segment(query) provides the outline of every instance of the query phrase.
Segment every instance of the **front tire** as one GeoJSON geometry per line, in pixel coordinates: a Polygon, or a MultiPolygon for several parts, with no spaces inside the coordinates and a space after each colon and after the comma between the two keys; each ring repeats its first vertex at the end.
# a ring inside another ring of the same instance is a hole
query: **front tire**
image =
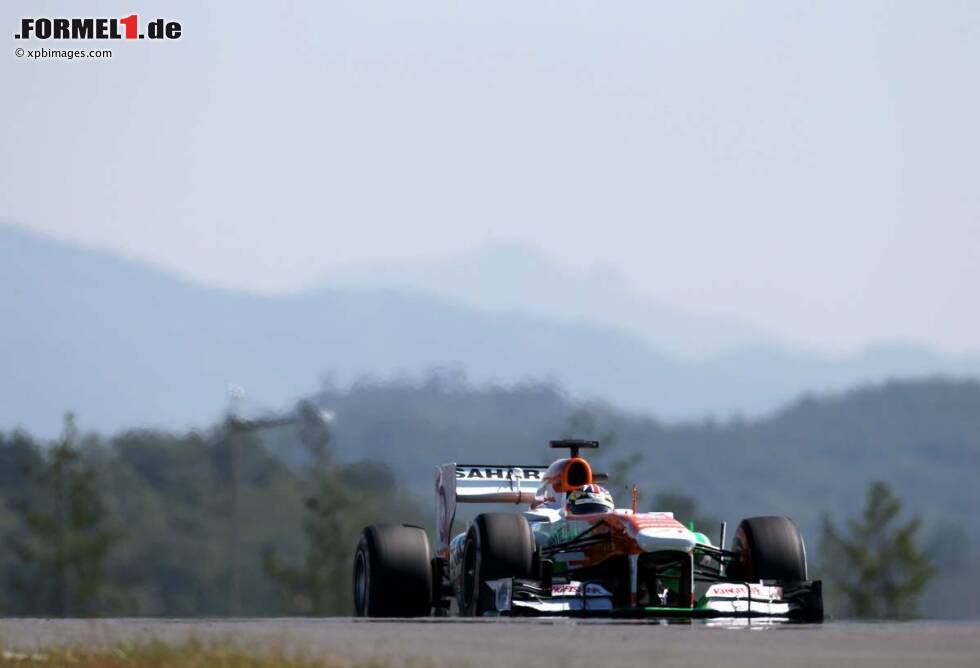
{"type": "Polygon", "coordinates": [[[431,612],[432,572],[430,547],[427,535],[423,529],[411,526],[384,524],[367,526],[362,533],[354,557],[354,612],[357,617],[413,617],[428,616],[431,612]]]}
{"type": "Polygon", "coordinates": [[[804,542],[795,524],[787,517],[765,516],[745,519],[738,525],[733,542],[733,552],[740,554],[737,571],[737,575],[750,582],[758,582],[764,580],[775,580],[783,582],[797,582],[809,580],[804,542]]]}
{"type": "Polygon", "coordinates": [[[533,578],[534,540],[528,523],[522,515],[503,513],[485,513],[476,517],[468,532],[464,549],[463,578],[463,590],[460,605],[461,614],[469,616],[480,616],[495,609],[492,590],[486,583],[491,580],[506,578],[533,578]]]}

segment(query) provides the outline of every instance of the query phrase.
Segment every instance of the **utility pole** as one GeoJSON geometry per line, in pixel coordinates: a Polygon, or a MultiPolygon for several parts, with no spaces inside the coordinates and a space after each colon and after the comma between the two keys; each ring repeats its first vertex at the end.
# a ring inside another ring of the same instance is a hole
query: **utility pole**
{"type": "Polygon", "coordinates": [[[57,448],[53,455],[54,497],[54,513],[56,537],[55,544],[54,572],[55,588],[55,602],[53,613],[57,616],[68,618],[69,605],[68,601],[67,534],[65,468],[65,451],[69,438],[66,434],[64,441],[57,448]]]}
{"type": "Polygon", "coordinates": [[[231,533],[230,537],[231,557],[231,569],[229,591],[229,616],[238,617],[241,613],[240,574],[240,493],[241,465],[241,443],[238,431],[240,405],[245,396],[244,388],[236,385],[229,385],[228,390],[229,404],[225,422],[225,436],[229,439],[230,451],[229,470],[231,517],[231,533]]]}
{"type": "Polygon", "coordinates": [[[66,477],[69,473],[68,469],[73,459],[73,449],[78,436],[73,414],[69,413],[65,417],[64,431],[61,442],[56,446],[53,453],[47,453],[51,457],[54,488],[54,515],[56,536],[55,543],[54,574],[55,586],[54,615],[68,618],[71,607],[69,586],[68,547],[68,493],[66,477]]]}
{"type": "Polygon", "coordinates": [[[229,407],[225,420],[225,433],[230,445],[229,477],[230,485],[231,527],[230,543],[231,551],[231,573],[229,589],[229,614],[232,618],[241,616],[241,503],[241,487],[243,448],[243,441],[247,434],[264,429],[293,424],[297,418],[293,416],[246,420],[240,416],[240,404],[245,395],[244,388],[231,384],[228,389],[229,399],[229,407]]]}

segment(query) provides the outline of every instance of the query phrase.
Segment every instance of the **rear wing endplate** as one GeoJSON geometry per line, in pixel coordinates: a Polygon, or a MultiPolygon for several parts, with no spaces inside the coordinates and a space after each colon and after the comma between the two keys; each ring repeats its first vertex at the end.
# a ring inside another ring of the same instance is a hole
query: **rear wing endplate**
{"type": "Polygon", "coordinates": [[[435,484],[436,498],[436,551],[440,556],[447,557],[457,503],[531,503],[547,469],[545,466],[505,465],[467,465],[448,463],[437,467],[435,484]]]}

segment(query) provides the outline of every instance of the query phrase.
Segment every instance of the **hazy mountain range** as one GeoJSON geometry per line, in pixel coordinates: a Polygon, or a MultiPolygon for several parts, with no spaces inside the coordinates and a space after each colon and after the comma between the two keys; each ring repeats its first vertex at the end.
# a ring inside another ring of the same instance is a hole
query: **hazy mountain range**
{"type": "Polygon", "coordinates": [[[333,278],[328,286],[289,296],[260,296],[229,292],[186,282],[158,269],[104,252],[75,247],[7,226],[0,231],[0,428],[23,426],[42,433],[55,433],[64,410],[75,410],[84,427],[110,430],[140,423],[181,427],[212,420],[226,404],[228,383],[244,386],[253,405],[276,407],[317,389],[326,377],[343,384],[364,376],[417,375],[437,365],[462,368],[473,383],[549,379],[576,396],[602,398],[625,408],[672,419],[766,413],[802,393],[835,391],[860,382],[933,375],[980,376],[980,357],[952,358],[911,346],[876,347],[848,357],[831,358],[776,346],[746,326],[671,311],[623,292],[617,282],[561,273],[527,252],[501,248],[426,269],[369,268],[360,279],[353,271],[333,278]],[[682,354],[727,348],[727,352],[696,362],[686,361],[682,354]],[[506,303],[506,294],[520,295],[520,301],[506,303]],[[469,293],[478,306],[461,303],[469,293]]]}
{"type": "Polygon", "coordinates": [[[632,334],[659,352],[681,359],[692,360],[708,358],[745,347],[769,343],[764,333],[734,319],[687,312],[658,303],[638,294],[611,268],[596,267],[589,271],[577,272],[557,264],[541,253],[523,246],[495,244],[454,256],[433,258],[426,261],[375,263],[333,271],[326,278],[323,285],[343,289],[399,290],[425,294],[493,311],[517,311],[568,322],[604,323],[632,334]]]}

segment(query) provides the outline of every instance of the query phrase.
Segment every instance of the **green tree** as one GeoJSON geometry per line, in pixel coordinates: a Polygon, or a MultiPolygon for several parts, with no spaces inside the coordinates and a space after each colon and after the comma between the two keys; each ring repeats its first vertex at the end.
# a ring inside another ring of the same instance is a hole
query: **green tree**
{"type": "Polygon", "coordinates": [[[351,607],[351,564],[359,533],[364,526],[386,518],[410,522],[418,519],[418,511],[413,501],[402,497],[391,471],[381,464],[364,461],[312,472],[315,494],[307,500],[303,528],[307,541],[306,553],[299,564],[284,563],[272,547],[267,547],[261,556],[265,573],[278,584],[286,604],[286,611],[292,614],[319,616],[334,614],[349,614],[351,607]]]}
{"type": "Polygon", "coordinates": [[[830,585],[842,594],[846,604],[845,614],[866,618],[906,618],[915,616],[917,600],[936,571],[927,555],[917,547],[917,535],[922,523],[917,516],[901,523],[902,503],[884,482],[874,482],[869,485],[866,504],[861,517],[847,519],[844,530],[839,528],[828,517],[824,517],[821,553],[825,573],[830,585]]]}
{"type": "Polygon", "coordinates": [[[315,496],[307,500],[303,528],[307,541],[307,549],[301,564],[288,564],[281,561],[275,550],[268,548],[263,552],[263,566],[265,571],[280,587],[290,612],[303,615],[320,616],[339,613],[346,609],[349,574],[349,546],[342,539],[351,532],[346,530],[344,513],[352,510],[355,501],[341,480],[335,475],[324,475],[315,496]]]}
{"type": "Polygon", "coordinates": [[[26,472],[36,493],[10,500],[9,505],[22,530],[8,541],[19,567],[14,577],[14,591],[18,612],[25,614],[42,614],[56,616],[81,616],[97,614],[100,608],[100,595],[105,584],[104,566],[111,549],[121,539],[121,534],[107,525],[107,511],[100,493],[95,470],[85,464],[77,444],[78,433],[73,416],[66,414],[63,438],[47,450],[43,464],[29,468],[26,472]]]}
{"type": "Polygon", "coordinates": [[[334,465],[331,447],[332,436],[329,424],[322,419],[317,408],[309,402],[301,402],[297,407],[298,438],[312,461],[306,472],[306,485],[313,493],[305,501],[305,510],[302,525],[307,544],[306,552],[301,562],[290,564],[281,560],[276,550],[268,545],[262,552],[263,570],[277,585],[285,601],[285,608],[290,613],[315,616],[339,613],[345,609],[348,571],[348,553],[345,538],[351,533],[349,516],[356,511],[358,499],[345,477],[343,468],[334,465]]]}

